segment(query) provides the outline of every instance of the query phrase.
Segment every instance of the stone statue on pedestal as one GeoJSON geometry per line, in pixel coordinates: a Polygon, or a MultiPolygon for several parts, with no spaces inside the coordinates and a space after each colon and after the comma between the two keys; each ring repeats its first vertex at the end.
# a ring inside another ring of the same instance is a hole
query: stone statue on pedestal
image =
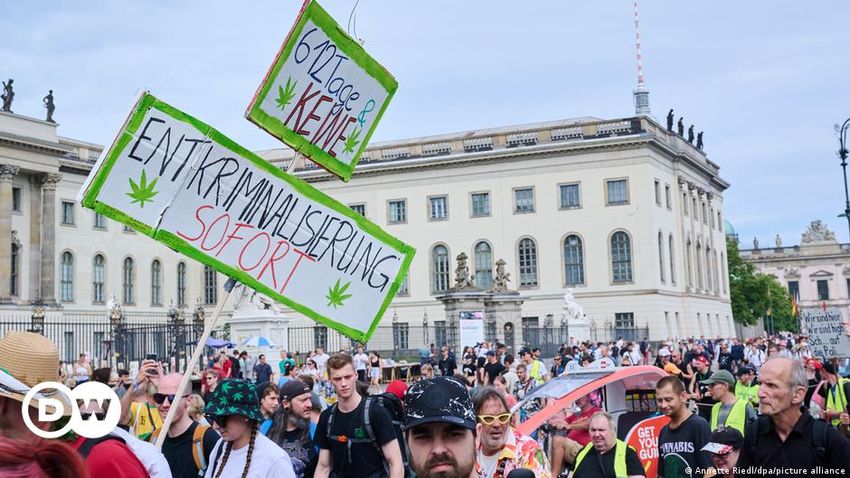
{"type": "Polygon", "coordinates": [[[687,139],[690,144],[693,144],[694,140],[694,125],[690,125],[689,129],[688,130],[688,139],[687,139]]]}
{"type": "Polygon", "coordinates": [[[508,291],[508,283],[510,280],[510,273],[506,272],[505,269],[506,262],[502,259],[498,259],[496,263],[496,275],[494,280],[494,284],[492,288],[492,292],[503,292],[508,291]]]}
{"type": "Polygon", "coordinates": [[[55,122],[52,117],[55,110],[55,105],[53,99],[53,90],[49,90],[49,93],[43,99],[44,106],[47,110],[46,122],[56,123],[55,122]]]}
{"type": "Polygon", "coordinates": [[[455,271],[456,276],[455,279],[455,289],[474,288],[475,286],[473,281],[474,277],[469,273],[469,269],[467,262],[468,256],[462,252],[457,257],[457,267],[455,271]]]}
{"type": "Polygon", "coordinates": [[[703,133],[701,130],[697,135],[697,142],[696,146],[698,150],[702,150],[704,145],[703,140],[703,133]]]}
{"type": "Polygon", "coordinates": [[[684,136],[684,128],[683,117],[680,117],[678,122],[677,125],[678,135],[680,136],[684,136]]]}
{"type": "Polygon", "coordinates": [[[775,245],[776,249],[781,249],[782,245],[781,236],[780,238],[779,234],[776,234],[775,239],[775,245]]]}
{"type": "Polygon", "coordinates": [[[2,82],[3,86],[3,92],[0,96],[3,102],[2,105],[2,111],[12,113],[11,106],[14,98],[13,83],[13,79],[9,78],[8,82],[2,82]]]}
{"type": "Polygon", "coordinates": [[[759,242],[756,236],[755,238],[754,236],[753,241],[753,248],[754,250],[758,250],[759,248],[759,242]]]}
{"type": "Polygon", "coordinates": [[[667,129],[669,132],[673,132],[673,128],[674,114],[672,113],[675,111],[671,108],[668,113],[667,118],[667,129]]]}

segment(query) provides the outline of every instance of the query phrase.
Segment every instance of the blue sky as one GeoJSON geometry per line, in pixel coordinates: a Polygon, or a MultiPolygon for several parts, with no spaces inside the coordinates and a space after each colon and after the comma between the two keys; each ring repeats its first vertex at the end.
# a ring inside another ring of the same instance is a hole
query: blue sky
{"type": "MultiPolygon", "coordinates": [[[[640,6],[645,75],[654,115],[661,121],[671,107],[705,133],[706,151],[732,186],[724,193],[725,215],[736,226],[745,247],[757,235],[764,246],[779,232],[785,245],[797,244],[810,219],[823,219],[844,243],[850,241],[846,220],[837,218],[845,204],[834,127],[850,115],[849,2],[828,1],[812,6],[793,1],[749,2],[719,0],[698,2],[643,1],[640,6]]],[[[372,139],[381,140],[583,116],[614,118],[633,115],[632,90],[636,83],[632,3],[628,0],[524,2],[466,0],[421,2],[361,0],[356,10],[356,33],[368,51],[396,77],[401,86],[372,139]]],[[[301,2],[293,0],[235,2],[210,0],[171,2],[137,1],[11,2],[0,16],[0,77],[16,79],[15,113],[38,117],[45,115],[40,99],[53,88],[60,135],[107,145],[126,115],[140,87],[212,125],[250,149],[276,148],[281,144],[243,118],[243,112],[295,18],[301,2]]],[[[345,29],[355,0],[326,0],[322,4],[345,29]]]]}

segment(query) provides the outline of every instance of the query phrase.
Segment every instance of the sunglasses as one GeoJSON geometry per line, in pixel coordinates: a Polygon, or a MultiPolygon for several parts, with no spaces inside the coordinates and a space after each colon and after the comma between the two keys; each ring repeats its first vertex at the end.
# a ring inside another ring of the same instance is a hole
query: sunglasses
{"type": "Polygon", "coordinates": [[[217,377],[212,376],[208,376],[204,378],[206,379],[204,380],[209,381],[214,379],[217,377]]]}
{"type": "MultiPolygon", "coordinates": [[[[176,394],[168,394],[154,393],[153,397],[155,402],[158,404],[163,404],[166,398],[168,399],[169,403],[173,403],[175,398],[176,394]]],[[[190,395],[183,395],[182,398],[186,398],[190,395]]]]}
{"type": "Polygon", "coordinates": [[[217,415],[205,414],[206,421],[211,424],[217,424],[221,428],[226,427],[227,423],[229,419],[232,415],[217,415]]]}
{"type": "Polygon", "coordinates": [[[504,413],[499,415],[478,415],[479,421],[485,425],[491,426],[498,421],[498,423],[503,425],[507,423],[511,419],[512,413],[504,413]]]}
{"type": "Polygon", "coordinates": [[[94,415],[97,421],[104,421],[106,417],[106,413],[104,412],[98,412],[94,413],[88,412],[81,412],[80,414],[81,418],[85,421],[89,420],[92,415],[94,415]]]}

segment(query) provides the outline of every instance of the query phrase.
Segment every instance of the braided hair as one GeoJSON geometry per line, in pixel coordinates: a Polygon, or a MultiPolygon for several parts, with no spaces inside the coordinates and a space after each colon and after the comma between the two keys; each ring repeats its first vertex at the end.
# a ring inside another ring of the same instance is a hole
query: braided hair
{"type": "MultiPolygon", "coordinates": [[[[259,425],[256,421],[251,421],[251,434],[248,447],[245,467],[242,474],[242,478],[247,478],[248,472],[250,468],[250,465],[259,425]]],[[[234,442],[230,441],[225,445],[226,447],[219,466],[217,473],[215,474],[215,478],[220,478],[232,448],[234,442]]]]}

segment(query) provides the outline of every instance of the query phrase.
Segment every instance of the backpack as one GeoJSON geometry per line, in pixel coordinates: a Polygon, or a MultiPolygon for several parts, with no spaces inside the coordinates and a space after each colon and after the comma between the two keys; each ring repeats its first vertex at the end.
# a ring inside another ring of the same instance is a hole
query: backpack
{"type": "MultiPolygon", "coordinates": [[[[206,432],[211,426],[198,423],[194,431],[192,439],[192,456],[196,467],[199,471],[197,476],[203,477],[208,466],[208,463],[205,457],[204,443],[203,440],[206,432]]],[[[161,429],[154,430],[149,439],[150,443],[155,443],[160,433],[161,429]]]]}
{"type": "MultiPolygon", "coordinates": [[[[405,478],[409,478],[414,475],[409,462],[409,452],[401,425],[404,416],[402,402],[397,396],[386,392],[381,394],[365,397],[364,401],[362,422],[367,433],[367,437],[360,439],[336,435],[332,435],[332,426],[334,417],[337,410],[337,402],[332,405],[326,429],[328,439],[332,442],[344,443],[347,445],[350,463],[351,445],[359,443],[368,443],[375,447],[383,458],[383,451],[377,441],[371,422],[371,410],[374,402],[383,408],[392,419],[392,424],[401,452],[405,478]]],[[[387,462],[384,458],[384,467],[388,475],[389,471],[387,462]]]]}
{"type": "MultiPolygon", "coordinates": [[[[826,464],[825,460],[827,452],[826,444],[828,440],[829,424],[822,420],[812,418],[813,422],[813,427],[811,437],[812,448],[814,451],[818,464],[826,464]]],[[[758,420],[748,424],[745,429],[744,446],[747,447],[749,455],[753,460],[758,443],[759,430],[767,426],[768,416],[759,416],[758,420]]]]}
{"type": "Polygon", "coordinates": [[[115,440],[125,444],[127,443],[121,438],[116,436],[110,435],[106,435],[98,438],[87,438],[81,445],[77,450],[84,460],[87,459],[93,448],[95,446],[103,442],[110,440],[115,440]]]}

